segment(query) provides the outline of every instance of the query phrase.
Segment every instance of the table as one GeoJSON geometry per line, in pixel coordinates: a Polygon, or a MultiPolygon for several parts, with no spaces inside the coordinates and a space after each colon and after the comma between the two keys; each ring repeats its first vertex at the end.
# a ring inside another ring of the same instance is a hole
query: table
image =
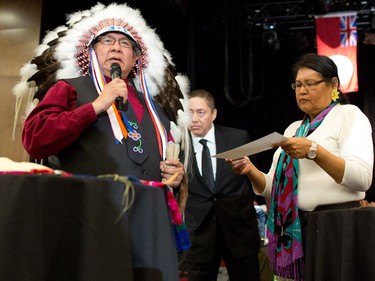
{"type": "Polygon", "coordinates": [[[77,176],[65,177],[54,175],[7,175],[0,175],[0,280],[25,281],[60,280],[99,281],[125,280],[130,281],[137,280],[174,281],[178,280],[178,265],[174,234],[166,202],[165,191],[159,188],[135,184],[135,201],[129,210],[115,223],[123,207],[122,202],[124,187],[122,183],[111,180],[77,176]]]}
{"type": "Polygon", "coordinates": [[[308,213],[308,223],[306,253],[306,281],[366,281],[375,280],[375,208],[371,207],[366,207],[347,210],[335,210],[314,212],[308,213]]]}

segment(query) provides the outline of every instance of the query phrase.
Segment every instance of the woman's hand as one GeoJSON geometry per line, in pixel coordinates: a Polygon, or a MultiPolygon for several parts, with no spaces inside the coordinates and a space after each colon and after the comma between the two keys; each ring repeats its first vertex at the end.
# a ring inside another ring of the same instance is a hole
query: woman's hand
{"type": "Polygon", "coordinates": [[[250,159],[246,156],[245,157],[234,159],[225,159],[225,161],[231,165],[233,172],[239,175],[245,175],[250,172],[251,167],[251,163],[250,159]]]}
{"type": "Polygon", "coordinates": [[[258,170],[258,168],[250,161],[249,157],[245,156],[244,157],[235,159],[225,159],[226,162],[230,164],[234,173],[240,175],[245,175],[249,178],[253,185],[253,187],[258,193],[262,193],[264,191],[266,182],[265,178],[262,172],[258,170]]]}
{"type": "Polygon", "coordinates": [[[306,138],[296,137],[292,137],[282,142],[274,144],[273,147],[277,147],[280,146],[285,152],[285,153],[293,158],[298,159],[306,158],[307,157],[307,153],[311,147],[312,141],[306,138]]]}

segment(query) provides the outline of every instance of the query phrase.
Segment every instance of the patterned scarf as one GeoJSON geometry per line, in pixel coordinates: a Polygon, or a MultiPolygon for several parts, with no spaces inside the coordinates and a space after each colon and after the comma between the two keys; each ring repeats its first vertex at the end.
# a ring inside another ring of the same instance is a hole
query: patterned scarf
{"type": "MultiPolygon", "coordinates": [[[[288,278],[296,280],[304,280],[304,258],[301,229],[301,222],[298,213],[298,181],[299,163],[298,159],[292,158],[282,150],[277,164],[272,185],[272,192],[270,208],[267,225],[267,237],[269,241],[267,250],[271,266],[276,275],[284,278],[288,278]]],[[[333,102],[328,106],[310,123],[310,117],[306,114],[295,134],[296,137],[305,137],[319,126],[330,111],[338,102],[333,102]]]]}

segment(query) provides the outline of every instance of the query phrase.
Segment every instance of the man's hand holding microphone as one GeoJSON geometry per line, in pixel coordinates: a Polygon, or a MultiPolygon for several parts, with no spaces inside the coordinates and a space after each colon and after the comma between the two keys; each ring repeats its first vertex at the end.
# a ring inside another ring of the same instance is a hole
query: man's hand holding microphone
{"type": "Polygon", "coordinates": [[[127,109],[128,90],[125,81],[121,79],[121,66],[117,63],[112,63],[110,69],[111,76],[112,80],[111,82],[105,85],[101,93],[98,97],[93,103],[94,109],[97,115],[108,110],[109,107],[115,102],[118,109],[126,111],[127,109]]]}

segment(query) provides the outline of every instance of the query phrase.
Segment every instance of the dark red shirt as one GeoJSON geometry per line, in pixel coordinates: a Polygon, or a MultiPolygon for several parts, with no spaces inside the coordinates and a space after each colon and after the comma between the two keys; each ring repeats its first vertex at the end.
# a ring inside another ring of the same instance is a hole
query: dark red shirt
{"type": "MultiPolygon", "coordinates": [[[[88,126],[98,119],[91,102],[76,108],[77,94],[75,88],[61,79],[49,89],[43,99],[34,110],[30,113],[25,122],[22,134],[22,142],[25,149],[32,158],[39,159],[45,158],[58,152],[73,143],[82,133],[88,126]]],[[[137,116],[138,120],[142,120],[144,108],[140,101],[137,98],[132,87],[128,85],[128,98],[134,109],[137,116]]]]}

